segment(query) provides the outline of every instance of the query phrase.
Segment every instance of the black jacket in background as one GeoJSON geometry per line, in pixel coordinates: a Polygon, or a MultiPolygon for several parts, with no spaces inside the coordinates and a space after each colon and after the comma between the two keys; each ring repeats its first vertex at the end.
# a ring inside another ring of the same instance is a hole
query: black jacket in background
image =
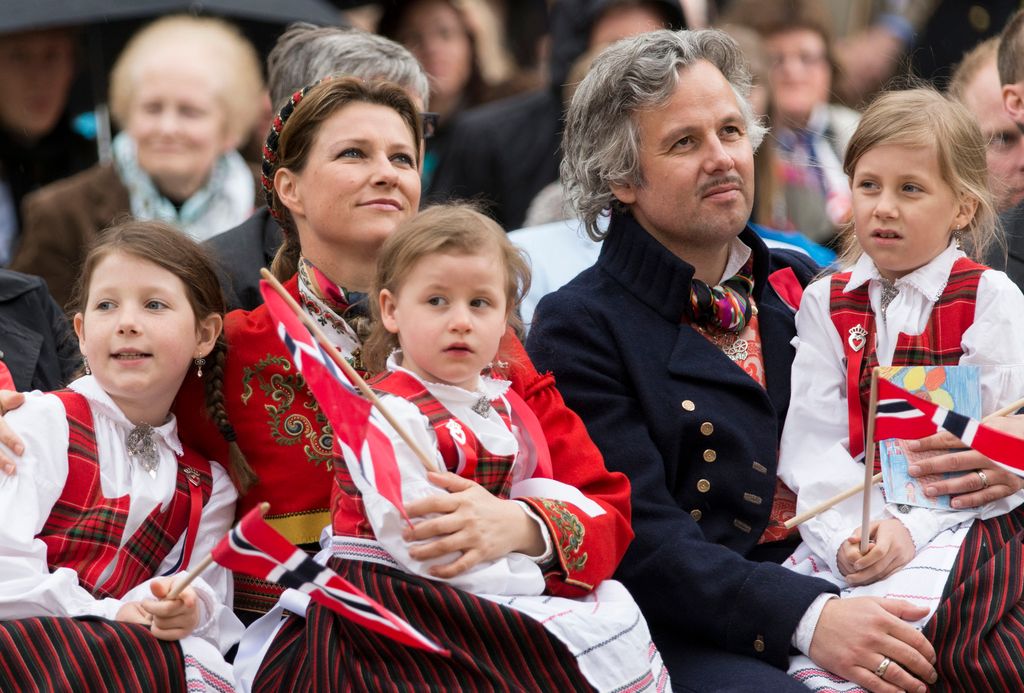
{"type": "MultiPolygon", "coordinates": [[[[558,178],[563,108],[562,89],[573,63],[586,51],[593,22],[616,0],[560,0],[551,7],[551,54],[549,87],[488,104],[463,112],[452,125],[451,143],[433,178],[426,202],[441,202],[452,198],[477,200],[485,204],[490,214],[508,231],[521,227],[529,204],[541,189],[558,178]]],[[[660,0],[667,17],[674,17],[673,26],[682,27],[684,23],[678,0],[660,0]]]]}
{"type": "Polygon", "coordinates": [[[205,246],[213,251],[217,260],[217,268],[229,311],[237,309],[252,310],[263,303],[259,290],[260,270],[263,266],[269,269],[278,248],[283,241],[283,232],[266,207],[261,207],[248,219],[238,226],[215,236],[204,242],[205,246]]]}
{"type": "Polygon", "coordinates": [[[17,213],[19,229],[21,225],[21,201],[26,194],[47,184],[87,169],[97,162],[96,145],[72,130],[69,117],[65,114],[51,132],[34,144],[28,145],[0,126],[0,177],[9,185],[17,213]]]}
{"type": "Polygon", "coordinates": [[[0,269],[0,358],[10,371],[18,391],[25,391],[37,389],[45,391],[60,389],[70,381],[82,362],[77,340],[69,322],[49,293],[42,278],[0,269]]]}

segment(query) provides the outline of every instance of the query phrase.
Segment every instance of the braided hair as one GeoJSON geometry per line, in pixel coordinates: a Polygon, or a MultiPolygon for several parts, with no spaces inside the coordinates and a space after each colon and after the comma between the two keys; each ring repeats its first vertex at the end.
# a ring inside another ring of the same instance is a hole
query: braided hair
{"type": "MultiPolygon", "coordinates": [[[[212,314],[225,315],[226,305],[212,257],[204,247],[179,230],[163,222],[129,219],[102,232],[90,248],[75,286],[70,304],[75,311],[84,312],[88,298],[88,288],[96,268],[105,257],[114,253],[124,253],[152,263],[170,272],[182,281],[190,305],[197,321],[212,314]]],[[[236,443],[236,433],[227,416],[223,391],[223,368],[226,352],[225,336],[221,333],[207,359],[212,364],[205,379],[206,413],[229,445],[229,471],[237,486],[244,492],[258,479],[236,443]]]]}

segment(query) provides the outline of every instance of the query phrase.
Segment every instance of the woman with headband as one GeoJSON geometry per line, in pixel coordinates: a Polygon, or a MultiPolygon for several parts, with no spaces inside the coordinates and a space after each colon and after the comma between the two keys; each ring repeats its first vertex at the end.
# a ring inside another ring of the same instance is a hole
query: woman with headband
{"type": "MultiPolygon", "coordinates": [[[[393,84],[344,78],[328,80],[295,95],[281,112],[268,139],[263,179],[270,209],[285,230],[285,240],[272,269],[299,304],[317,321],[341,353],[359,370],[365,293],[370,287],[380,246],[397,225],[417,212],[420,195],[421,128],[419,114],[405,92],[393,84]]],[[[281,346],[275,323],[264,306],[253,311],[229,313],[225,328],[229,345],[224,384],[225,403],[237,443],[255,474],[239,502],[240,515],[264,500],[271,503],[270,523],[296,544],[314,545],[331,519],[329,496],[335,472],[331,429],[281,346]]],[[[581,597],[613,573],[631,537],[628,521],[628,484],[621,475],[609,473],[577,417],[566,408],[551,379],[536,372],[513,334],[507,335],[508,350],[517,356],[508,373],[513,388],[537,415],[550,446],[554,479],[581,488],[602,510],[592,515],[571,505],[554,505],[541,520],[553,535],[554,558],[544,575],[548,594],[581,597]]],[[[475,680],[485,686],[518,679],[523,689],[546,688],[550,682],[574,687],[585,681],[564,645],[514,611],[455,590],[463,612],[522,638],[501,642],[502,659],[482,668],[477,661],[482,635],[453,624],[438,632],[436,624],[417,624],[458,654],[448,661],[433,657],[426,671],[436,667],[436,680],[475,680]]],[[[279,628],[254,687],[321,685],[304,654],[308,646],[302,616],[289,615],[274,626],[279,628]]],[[[380,571],[369,568],[362,578],[382,586],[381,602],[411,620],[443,606],[426,597],[431,608],[417,609],[395,595],[395,586],[422,582],[425,589],[437,589],[428,581],[406,575],[380,577],[380,571]]],[[[236,579],[235,610],[259,614],[273,606],[281,589],[242,577],[236,579]]],[[[329,658],[332,667],[345,667],[344,679],[381,671],[380,662],[366,662],[367,649],[347,640],[319,644],[340,649],[329,658]]],[[[194,398],[185,396],[177,407],[184,430],[204,431],[202,445],[215,459],[227,459],[223,438],[195,413],[194,398]]],[[[424,670],[423,656],[412,652],[409,667],[387,668],[394,686],[415,686],[424,670]]],[[[354,491],[346,499],[358,508],[361,499],[354,491]]],[[[310,606],[309,617],[322,617],[319,606],[310,606]]]]}

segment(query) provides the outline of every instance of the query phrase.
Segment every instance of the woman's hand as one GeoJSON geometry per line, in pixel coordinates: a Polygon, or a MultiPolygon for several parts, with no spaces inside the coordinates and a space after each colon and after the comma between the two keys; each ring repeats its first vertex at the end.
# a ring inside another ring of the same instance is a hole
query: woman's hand
{"type": "Polygon", "coordinates": [[[452,578],[483,562],[500,558],[512,552],[521,552],[528,555],[540,555],[545,545],[540,527],[517,502],[497,498],[477,483],[450,472],[428,472],[428,481],[450,493],[421,499],[408,504],[407,511],[411,519],[435,513],[439,516],[417,522],[402,533],[406,542],[421,541],[426,543],[410,547],[410,557],[422,561],[432,559],[453,552],[463,552],[460,557],[448,564],[432,566],[430,573],[437,578],[452,578]]]}
{"type": "MultiPolygon", "coordinates": [[[[910,451],[928,451],[939,450],[948,452],[914,462],[908,467],[909,474],[916,478],[953,472],[961,475],[949,478],[926,482],[924,486],[925,494],[930,497],[952,494],[951,505],[954,509],[965,509],[978,507],[1003,498],[1024,488],[1024,479],[996,465],[982,454],[970,449],[963,450],[963,442],[947,432],[941,432],[917,441],[906,441],[910,451]],[[984,471],[984,477],[975,473],[979,470],[984,471]]],[[[997,417],[985,422],[985,425],[1024,439],[1024,416],[997,417]]]]}
{"type": "Polygon", "coordinates": [[[817,665],[863,687],[867,690],[879,693],[898,693],[902,691],[927,692],[926,683],[934,683],[937,679],[935,650],[923,634],[908,622],[927,616],[928,610],[901,600],[870,597],[833,598],[826,602],[815,629],[808,655],[817,665]],[[891,661],[883,668],[879,665],[887,659],[891,661]]]}
{"type": "MultiPolygon", "coordinates": [[[[13,451],[16,456],[24,453],[24,444],[2,417],[9,411],[20,407],[24,402],[24,394],[9,390],[0,390],[0,442],[13,451]]],[[[15,460],[0,452],[0,467],[6,475],[14,475],[16,468],[15,460]]]]}
{"type": "Polygon", "coordinates": [[[870,527],[870,538],[872,542],[866,554],[861,554],[859,545],[861,532],[859,529],[841,546],[837,554],[838,567],[850,585],[860,585],[871,584],[888,576],[908,563],[915,556],[915,548],[910,533],[897,518],[873,522],[870,527]]]}
{"type": "Polygon", "coordinates": [[[180,640],[191,634],[199,624],[200,615],[199,610],[198,597],[191,587],[185,588],[174,600],[166,599],[167,594],[171,591],[174,579],[172,576],[154,580],[151,584],[152,593],[161,601],[149,600],[141,601],[141,607],[151,619],[150,630],[155,637],[169,641],[180,640]]]}

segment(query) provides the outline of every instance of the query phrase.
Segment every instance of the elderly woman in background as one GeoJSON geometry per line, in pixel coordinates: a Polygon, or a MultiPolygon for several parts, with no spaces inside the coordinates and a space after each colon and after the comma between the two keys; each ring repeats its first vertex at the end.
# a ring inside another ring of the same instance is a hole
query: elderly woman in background
{"type": "Polygon", "coordinates": [[[240,223],[253,211],[256,192],[254,174],[235,149],[249,131],[260,110],[262,81],[259,59],[253,47],[234,27],[217,19],[176,16],[158,20],[134,36],[119,57],[111,73],[110,93],[112,114],[123,131],[114,139],[112,163],[100,164],[70,178],[48,185],[25,199],[22,242],[11,267],[44,277],[58,302],[65,303],[88,242],[117,217],[127,214],[143,219],[159,219],[176,225],[201,240],[240,223]]]}
{"type": "Polygon", "coordinates": [[[828,244],[833,240],[840,226],[850,219],[850,189],[841,165],[847,143],[859,120],[859,115],[851,109],[829,102],[838,66],[833,51],[830,19],[822,0],[738,0],[731,6],[729,17],[733,22],[753,28],[763,37],[768,66],[768,86],[771,94],[770,119],[776,164],[774,168],[776,177],[770,216],[759,221],[777,228],[801,231],[816,242],[828,244]]]}

